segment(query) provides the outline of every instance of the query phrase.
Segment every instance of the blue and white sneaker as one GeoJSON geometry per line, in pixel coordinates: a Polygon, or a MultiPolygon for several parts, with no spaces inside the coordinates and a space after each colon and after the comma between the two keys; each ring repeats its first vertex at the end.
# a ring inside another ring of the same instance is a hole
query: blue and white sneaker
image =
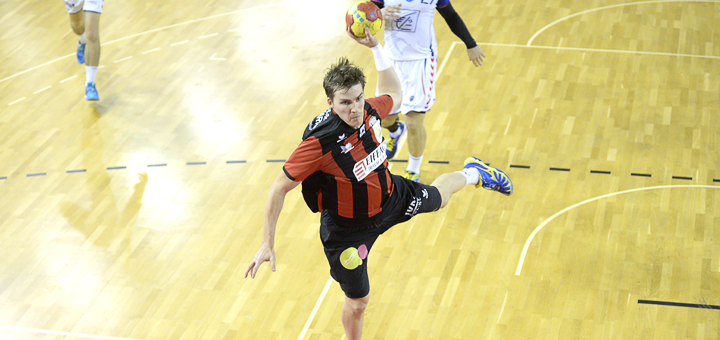
{"type": "Polygon", "coordinates": [[[79,64],[84,64],[85,58],[85,50],[86,44],[80,43],[79,41],[79,45],[78,47],[76,57],[77,55],[77,60],[79,64]]]}
{"type": "Polygon", "coordinates": [[[405,174],[403,177],[414,182],[419,183],[420,181],[420,174],[409,171],[406,170],[405,174]]]}
{"type": "Polygon", "coordinates": [[[474,168],[478,170],[480,175],[480,179],[476,187],[482,187],[488,190],[497,191],[505,195],[511,195],[513,191],[513,185],[510,179],[503,171],[489,166],[482,162],[479,158],[473,157],[468,157],[465,161],[463,169],[474,168]]]}
{"type": "Polygon", "coordinates": [[[94,83],[89,83],[86,85],[85,92],[85,99],[89,101],[95,101],[99,100],[99,95],[96,88],[96,84],[94,83]]]}
{"type": "Polygon", "coordinates": [[[407,131],[405,122],[398,121],[399,125],[398,129],[402,132],[395,138],[389,136],[386,152],[387,159],[393,159],[396,154],[398,148],[398,144],[400,140],[404,135],[407,131]]]}

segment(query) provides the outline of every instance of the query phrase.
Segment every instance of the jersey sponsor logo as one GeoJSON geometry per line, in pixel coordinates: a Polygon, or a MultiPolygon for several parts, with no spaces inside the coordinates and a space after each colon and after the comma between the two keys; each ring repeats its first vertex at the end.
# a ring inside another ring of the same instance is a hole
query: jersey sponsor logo
{"type": "Polygon", "coordinates": [[[341,134],[343,135],[338,136],[338,141],[335,143],[339,143],[346,139],[346,135],[345,134],[341,134]]]}
{"type": "Polygon", "coordinates": [[[342,152],[343,154],[348,152],[352,150],[355,147],[349,142],[343,146],[341,145],[342,152]]]}
{"type": "Polygon", "coordinates": [[[333,109],[329,109],[319,115],[309,124],[308,129],[308,130],[312,130],[316,128],[322,122],[330,117],[333,109]]]}
{"type": "Polygon", "coordinates": [[[396,20],[389,25],[387,25],[387,29],[393,30],[411,32],[415,32],[417,25],[420,12],[419,10],[401,10],[400,15],[396,20]]]}
{"type": "Polygon", "coordinates": [[[408,207],[405,213],[406,216],[412,216],[416,215],[420,208],[422,204],[422,200],[420,198],[416,197],[415,197],[408,207]]]}
{"type": "Polygon", "coordinates": [[[358,181],[361,181],[369,175],[373,171],[385,161],[386,157],[386,152],[385,154],[387,148],[385,143],[380,143],[377,148],[366,157],[355,164],[353,171],[358,181]]]}

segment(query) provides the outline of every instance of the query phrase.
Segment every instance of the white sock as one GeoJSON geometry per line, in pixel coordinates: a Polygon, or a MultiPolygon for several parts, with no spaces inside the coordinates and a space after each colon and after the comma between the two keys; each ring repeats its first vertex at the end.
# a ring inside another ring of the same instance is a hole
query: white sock
{"type": "Polygon", "coordinates": [[[98,67],[99,66],[86,66],[86,84],[93,83],[95,83],[95,79],[98,67]]]}
{"type": "Polygon", "coordinates": [[[408,166],[407,165],[406,171],[408,171],[412,172],[416,174],[420,174],[420,166],[422,162],[423,158],[423,155],[419,156],[420,157],[415,157],[409,154],[408,153],[409,157],[408,166]]]}
{"type": "Polygon", "coordinates": [[[468,168],[458,171],[458,172],[466,177],[466,184],[478,185],[480,179],[479,176],[479,170],[478,170],[474,168],[468,168]]]}
{"type": "Polygon", "coordinates": [[[79,38],[80,43],[85,44],[86,44],[86,40],[85,33],[82,34],[78,36],[79,38]]]}

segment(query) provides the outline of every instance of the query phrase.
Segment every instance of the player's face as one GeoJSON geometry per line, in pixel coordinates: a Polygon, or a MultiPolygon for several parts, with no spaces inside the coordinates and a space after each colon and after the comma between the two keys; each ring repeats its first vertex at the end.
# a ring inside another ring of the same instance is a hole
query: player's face
{"type": "Polygon", "coordinates": [[[364,96],[363,89],[361,84],[357,84],[349,88],[337,90],[334,93],[333,99],[328,98],[328,103],[334,111],[345,123],[354,128],[357,129],[361,126],[364,120],[364,96]]]}

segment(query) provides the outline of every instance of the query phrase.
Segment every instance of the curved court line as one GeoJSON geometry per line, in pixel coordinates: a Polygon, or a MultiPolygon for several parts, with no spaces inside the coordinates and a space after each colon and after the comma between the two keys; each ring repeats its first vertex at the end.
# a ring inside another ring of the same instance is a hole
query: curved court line
{"type": "Polygon", "coordinates": [[[541,223],[531,234],[524,245],[516,271],[514,275],[519,276],[528,250],[530,244],[537,233],[547,224],[560,215],[568,211],[584,204],[605,198],[622,194],[641,191],[657,189],[678,188],[703,188],[720,189],[720,186],[700,185],[666,185],[662,186],[657,186],[633,189],[607,194],[586,200],[575,204],[556,213],[541,223]]]}
{"type": "MultiPolygon", "coordinates": [[[[252,10],[262,9],[282,5],[292,2],[287,1],[274,4],[258,6],[234,11],[210,16],[170,25],[127,36],[122,38],[117,39],[101,44],[101,46],[104,46],[121,41],[156,32],[167,29],[202,21],[252,10]]],[[[26,73],[48,65],[68,57],[74,56],[76,53],[72,53],[34,67],[25,70],[2,79],[0,79],[0,83],[26,73]]]]}
{"type": "Polygon", "coordinates": [[[530,46],[535,38],[541,33],[550,27],[562,21],[584,14],[592,12],[597,11],[613,8],[635,5],[653,3],[683,2],[697,2],[716,3],[720,2],[720,1],[702,0],[660,0],[658,1],[643,1],[612,5],[600,7],[579,12],[559,19],[547,25],[535,33],[530,39],[526,45],[530,46]]]}

